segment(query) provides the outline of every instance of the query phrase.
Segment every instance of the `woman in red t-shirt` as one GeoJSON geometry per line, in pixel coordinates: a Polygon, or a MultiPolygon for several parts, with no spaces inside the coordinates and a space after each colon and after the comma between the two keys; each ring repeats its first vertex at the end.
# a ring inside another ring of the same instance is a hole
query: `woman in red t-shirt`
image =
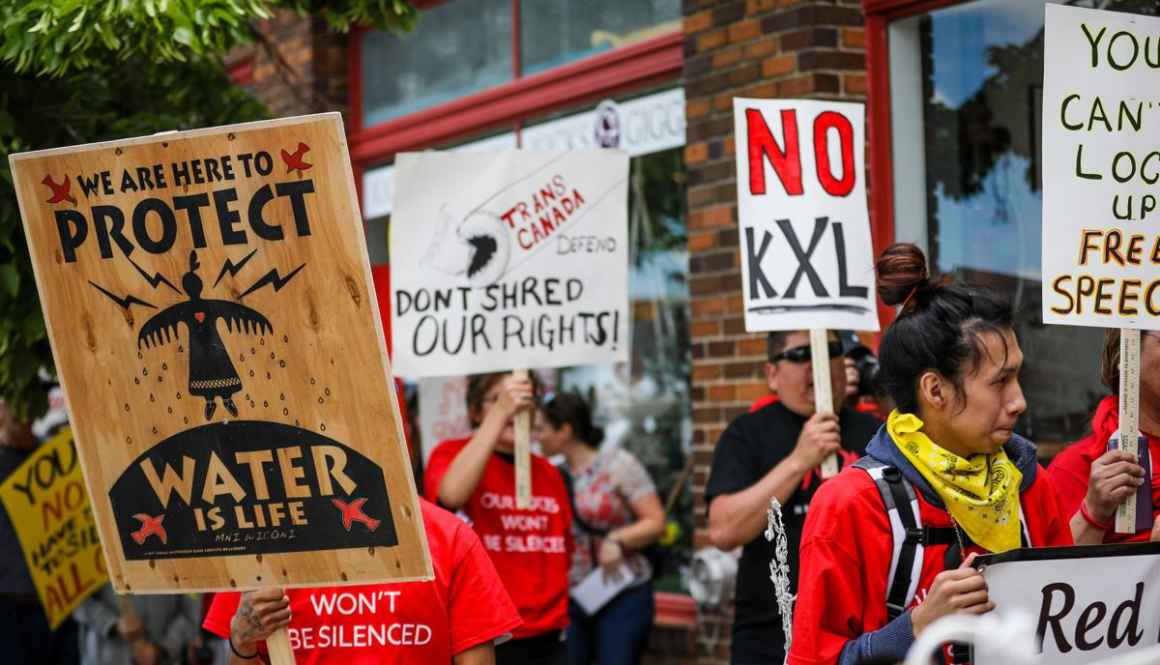
{"type": "MultiPolygon", "coordinates": [[[[1113,528],[1116,509],[1144,483],[1144,469],[1130,453],[1107,450],[1108,440],[1118,429],[1119,352],[1120,331],[1113,328],[1105,334],[1105,347],[1101,358],[1103,383],[1113,392],[1099,403],[1092,420],[1092,434],[1067,448],[1055,457],[1048,470],[1058,491],[1061,503],[1070,520],[1071,531],[1077,544],[1091,544],[1148,541],[1152,535],[1147,529],[1134,534],[1116,534],[1113,528]]],[[[1160,332],[1149,331],[1141,334],[1140,400],[1139,425],[1148,442],[1148,450],[1151,455],[1152,517],[1160,515],[1160,436],[1160,332]]]]}
{"type": "Polygon", "coordinates": [[[207,630],[229,640],[233,652],[229,665],[256,665],[259,653],[265,653],[265,639],[278,628],[286,627],[297,665],[489,665],[494,662],[494,641],[513,632],[521,621],[477,535],[458,518],[423,499],[419,500],[434,573],[433,581],[290,589],[267,589],[244,593],[220,593],[215,596],[203,625],[207,630]]]}
{"type": "Polygon", "coordinates": [[[514,633],[514,639],[496,648],[496,660],[501,665],[559,665],[567,659],[561,632],[568,624],[568,577],[572,545],[570,531],[572,519],[567,492],[558,470],[542,457],[531,455],[532,508],[519,510],[515,505],[514,415],[535,409],[537,386],[533,379],[517,379],[507,373],[491,373],[469,377],[466,399],[469,417],[476,429],[470,438],[443,441],[431,452],[424,479],[425,495],[444,507],[464,513],[480,537],[506,587],[519,610],[524,625],[514,633]]]}

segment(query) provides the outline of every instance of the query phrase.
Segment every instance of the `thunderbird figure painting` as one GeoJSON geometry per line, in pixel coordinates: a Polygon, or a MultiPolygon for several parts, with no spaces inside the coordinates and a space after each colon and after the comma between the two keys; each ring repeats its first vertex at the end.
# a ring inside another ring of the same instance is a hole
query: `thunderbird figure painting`
{"type": "Polygon", "coordinates": [[[188,300],[171,305],[148,320],[138,333],[138,347],[153,348],[179,339],[179,324],[184,323],[188,331],[189,365],[189,393],[205,399],[205,416],[208,421],[212,419],[217,406],[216,400],[220,398],[225,409],[233,418],[239,414],[232,396],[241,390],[242,383],[217,327],[219,319],[224,321],[228,333],[269,334],[273,332],[272,326],[262,314],[247,306],[224,300],[206,300],[201,298],[203,283],[197,272],[200,266],[195,252],[191,252],[189,271],[183,275],[181,284],[188,300]]]}

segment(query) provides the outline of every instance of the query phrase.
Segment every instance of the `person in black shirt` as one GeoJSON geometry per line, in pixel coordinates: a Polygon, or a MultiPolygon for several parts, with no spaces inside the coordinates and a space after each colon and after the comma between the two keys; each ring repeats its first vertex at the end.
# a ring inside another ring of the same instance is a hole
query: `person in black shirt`
{"type": "Polygon", "coordinates": [[[709,538],[713,545],[725,551],[744,545],[738,571],[732,646],[732,665],[781,665],[785,657],[785,637],[768,566],[774,555],[774,546],[763,537],[771,497],[780,501],[788,538],[791,587],[796,594],[798,567],[798,547],[808,505],[821,481],[816,470],[827,456],[836,453],[842,466],[862,455],[866,445],[882,423],[873,417],[843,406],[847,378],[841,344],[831,331],[829,355],[832,394],[839,409],[838,414],[816,414],[808,331],[776,331],[768,335],[769,362],[765,366],[767,382],[779,400],[755,412],[739,416],[728,426],[717,443],[705,497],[709,507],[709,538]]]}

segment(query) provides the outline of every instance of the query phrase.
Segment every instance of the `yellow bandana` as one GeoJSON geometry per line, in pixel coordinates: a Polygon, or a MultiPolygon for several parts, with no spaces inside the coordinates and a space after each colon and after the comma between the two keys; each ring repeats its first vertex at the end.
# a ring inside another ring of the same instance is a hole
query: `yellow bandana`
{"type": "Polygon", "coordinates": [[[951,516],[973,541],[991,552],[1002,552],[1020,547],[1019,492],[1022,474],[1002,449],[994,455],[977,454],[969,458],[963,458],[940,447],[921,431],[924,422],[915,415],[894,410],[889,417],[886,427],[896,446],[930,484],[945,504],[951,516]]]}

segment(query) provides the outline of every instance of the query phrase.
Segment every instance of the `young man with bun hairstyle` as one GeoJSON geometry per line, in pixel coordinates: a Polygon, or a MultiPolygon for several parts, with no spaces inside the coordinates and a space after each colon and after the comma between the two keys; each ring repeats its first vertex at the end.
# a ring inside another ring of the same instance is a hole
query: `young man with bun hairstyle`
{"type": "MultiPolygon", "coordinates": [[[[789,661],[792,665],[851,664],[874,658],[904,659],[916,636],[938,619],[955,613],[982,614],[993,609],[984,578],[971,565],[976,554],[1033,546],[1070,545],[1068,523],[1049,478],[1037,462],[1033,444],[1012,431],[1026,404],[1017,378],[1024,358],[1014,332],[1010,307],[985,291],[928,277],[924,253],[911,243],[889,246],[877,262],[880,296],[886,304],[902,306],[897,318],[885,332],[880,345],[880,377],[898,407],[868,445],[865,458],[822,485],[813,500],[802,537],[801,573],[789,661]],[[892,530],[894,519],[908,526],[909,533],[892,530]],[[921,529],[922,539],[914,538],[914,529],[921,529]],[[896,543],[902,556],[894,562],[896,543]]],[[[962,654],[943,652],[949,662],[962,662],[962,654]]]]}
{"type": "MultiPolygon", "coordinates": [[[[1120,330],[1112,328],[1105,333],[1105,346],[1101,357],[1102,381],[1113,393],[1100,401],[1092,418],[1092,434],[1067,448],[1056,456],[1048,470],[1057,488],[1066,515],[1070,515],[1070,528],[1077,544],[1090,544],[1149,541],[1160,538],[1160,534],[1146,530],[1131,534],[1117,534],[1113,528],[1116,509],[1145,482],[1145,470],[1134,455],[1119,450],[1107,451],[1108,440],[1119,430],[1118,402],[1120,330]]],[[[1146,331],[1141,334],[1140,351],[1140,428],[1147,439],[1151,460],[1160,460],[1160,332],[1146,331]]],[[[1152,515],[1160,515],[1160,468],[1151,467],[1152,515]]]]}

